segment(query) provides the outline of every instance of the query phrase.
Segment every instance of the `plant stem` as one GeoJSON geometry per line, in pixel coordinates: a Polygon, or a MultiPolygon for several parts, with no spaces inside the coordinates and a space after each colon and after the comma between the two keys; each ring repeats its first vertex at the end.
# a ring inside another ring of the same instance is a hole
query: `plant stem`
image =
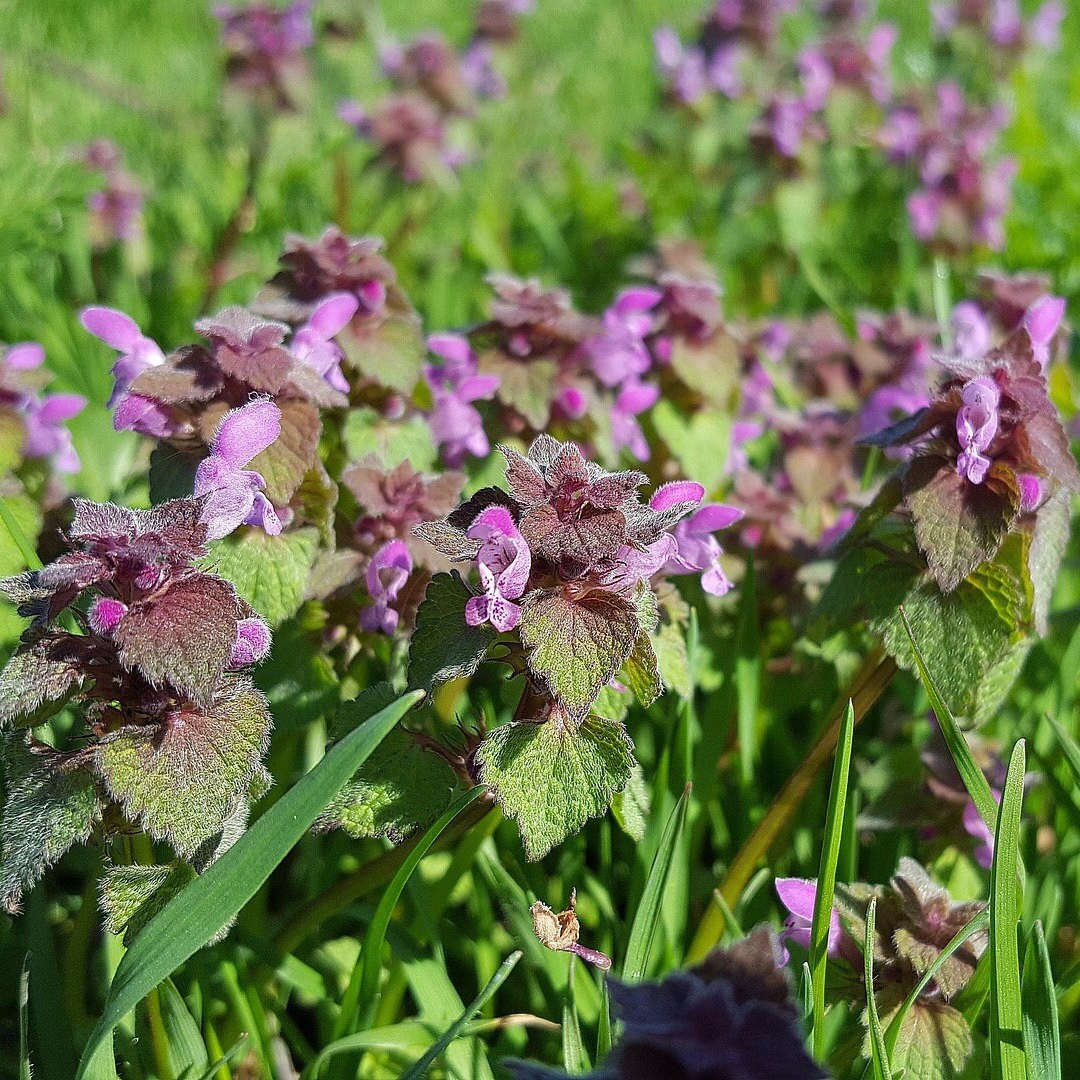
{"type": "MultiPolygon", "coordinates": [[[[384,885],[389,881],[420,839],[419,835],[379,856],[348,876],[339,880],[302,908],[282,929],[275,937],[276,947],[284,954],[290,953],[325,921],[356,901],[384,885]]],[[[432,847],[433,851],[444,850],[455,845],[464,834],[486,816],[495,804],[482,798],[467,810],[454,825],[448,829],[432,847]]]]}
{"type": "MultiPolygon", "coordinates": [[[[825,729],[798,769],[789,779],[738,852],[718,890],[724,901],[733,909],[758,864],[795,815],[808,793],[818,773],[834,753],[839,737],[842,718],[849,699],[853,703],[856,725],[860,722],[897,672],[897,666],[878,644],[866,658],[847,689],[842,691],[832,709],[825,729]]],[[[698,963],[720,939],[725,923],[724,908],[714,894],[709,903],[687,955],[688,963],[698,963]]]]}

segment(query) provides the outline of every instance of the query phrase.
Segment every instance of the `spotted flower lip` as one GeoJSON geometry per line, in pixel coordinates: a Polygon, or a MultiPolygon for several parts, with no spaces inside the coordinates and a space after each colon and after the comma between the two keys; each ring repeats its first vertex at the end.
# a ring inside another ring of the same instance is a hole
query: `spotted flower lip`
{"type": "Polygon", "coordinates": [[[477,562],[484,593],[470,598],[466,606],[465,618],[468,625],[477,626],[489,621],[499,632],[508,632],[520,622],[521,608],[514,601],[523,595],[531,569],[531,554],[510,512],[505,506],[493,505],[480,512],[467,531],[468,538],[481,541],[477,562]]]}
{"type": "Polygon", "coordinates": [[[366,573],[366,584],[373,603],[360,612],[360,627],[369,632],[380,632],[391,635],[396,629],[399,621],[399,613],[392,606],[412,571],[413,561],[406,545],[401,539],[395,539],[384,545],[373,557],[368,565],[366,573]]]}
{"type": "Polygon", "coordinates": [[[957,415],[956,430],[960,441],[961,451],[957,461],[957,472],[974,484],[982,484],[992,463],[986,453],[998,430],[999,420],[1000,391],[992,378],[978,377],[966,383],[962,391],[963,404],[957,415]]]}
{"type": "Polygon", "coordinates": [[[265,481],[259,472],[243,468],[278,439],[281,427],[281,412],[273,402],[262,399],[233,410],[222,419],[211,444],[211,455],[200,463],[196,471],[194,493],[198,497],[207,496],[202,513],[209,539],[218,539],[229,534],[242,524],[258,525],[271,535],[278,535],[282,529],[282,523],[275,509],[264,493],[265,481]]]}

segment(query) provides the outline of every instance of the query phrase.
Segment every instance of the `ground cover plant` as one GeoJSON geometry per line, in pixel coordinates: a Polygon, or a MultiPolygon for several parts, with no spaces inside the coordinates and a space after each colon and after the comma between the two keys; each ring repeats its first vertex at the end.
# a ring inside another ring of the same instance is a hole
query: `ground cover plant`
{"type": "Polygon", "coordinates": [[[1074,534],[1080,428],[1078,310],[1080,10],[1070,3],[743,0],[601,3],[525,0],[66,4],[8,0],[0,51],[0,1076],[180,1080],[389,1077],[1037,1078],[1076,1076],[1080,1004],[1080,540],[1074,534]]]}

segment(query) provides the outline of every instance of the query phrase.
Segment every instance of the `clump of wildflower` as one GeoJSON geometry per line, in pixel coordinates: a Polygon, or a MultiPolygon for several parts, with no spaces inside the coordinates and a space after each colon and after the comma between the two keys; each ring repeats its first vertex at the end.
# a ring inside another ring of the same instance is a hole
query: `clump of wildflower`
{"type": "Polygon", "coordinates": [[[83,155],[83,161],[88,168],[100,174],[105,186],[87,196],[87,205],[90,212],[90,232],[92,245],[97,248],[106,248],[115,243],[133,243],[141,237],[143,232],[142,212],[144,199],[142,188],[134,177],[122,167],[120,149],[107,139],[98,139],[87,146],[83,155]]]}
{"type": "Polygon", "coordinates": [[[86,733],[72,749],[57,749],[20,734],[7,734],[8,803],[3,822],[20,821],[20,835],[4,830],[0,898],[6,909],[17,910],[21,896],[67,848],[97,832],[141,828],[199,868],[212,858],[223,834],[270,781],[261,762],[272,724],[266,701],[245,672],[270,650],[270,630],[228,582],[193,565],[207,554],[203,499],[184,499],[143,511],[76,500],[74,520],[64,535],[69,551],[42,569],[0,581],[0,592],[33,622],[1,675],[0,726],[38,727],[67,704],[80,715],[86,733]],[[69,609],[85,632],[62,630],[54,620],[69,609]],[[87,616],[72,605],[86,600],[87,616]]]}
{"type": "Polygon", "coordinates": [[[306,52],[314,42],[311,14],[314,0],[296,0],[283,8],[257,1],[241,6],[218,5],[213,12],[220,25],[222,44],[225,53],[226,75],[230,82],[248,92],[268,96],[275,107],[287,109],[293,106],[292,83],[305,72],[306,52]]]}
{"type": "MultiPolygon", "coordinates": [[[[782,951],[772,931],[763,926],[733,945],[713,950],[698,967],[668,975],[661,983],[623,984],[610,979],[607,983],[615,1014],[623,1025],[622,1036],[601,1068],[589,1076],[594,1080],[623,1080],[651,1076],[679,1079],[731,1077],[749,1080],[794,1076],[815,1080],[827,1076],[806,1049],[788,979],[778,963],[782,951]]],[[[565,1072],[514,1060],[506,1063],[516,1080],[558,1080],[565,1072]]]]}
{"type": "Polygon", "coordinates": [[[0,349],[0,413],[9,413],[15,417],[15,430],[19,432],[17,454],[25,458],[48,461],[58,473],[74,473],[79,471],[81,464],[69,431],[64,425],[85,408],[86,400],[81,395],[57,394],[42,395],[40,391],[50,377],[41,369],[45,359],[44,348],[35,342],[23,342],[0,349]]]}

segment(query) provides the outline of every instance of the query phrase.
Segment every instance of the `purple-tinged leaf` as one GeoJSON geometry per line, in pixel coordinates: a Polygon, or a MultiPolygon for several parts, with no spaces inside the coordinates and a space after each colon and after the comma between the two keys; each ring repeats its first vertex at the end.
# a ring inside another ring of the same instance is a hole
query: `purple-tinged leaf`
{"type": "Polygon", "coordinates": [[[0,674],[0,730],[12,722],[24,727],[34,727],[44,722],[63,707],[72,692],[83,684],[86,677],[81,669],[80,658],[76,650],[80,640],[69,634],[53,631],[37,635],[31,633],[18,648],[0,674]]]}

